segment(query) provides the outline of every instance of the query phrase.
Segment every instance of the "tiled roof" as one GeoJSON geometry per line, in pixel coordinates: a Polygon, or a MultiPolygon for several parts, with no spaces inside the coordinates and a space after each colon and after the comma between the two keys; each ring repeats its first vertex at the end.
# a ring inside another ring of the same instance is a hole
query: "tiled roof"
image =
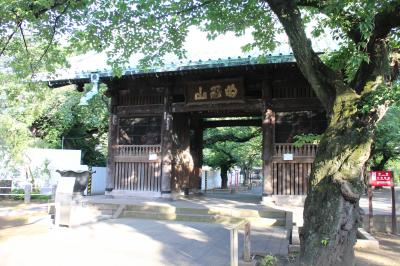
{"type": "MultiPolygon", "coordinates": [[[[136,67],[129,67],[124,70],[122,76],[139,76],[146,75],[173,74],[185,71],[204,69],[209,69],[229,67],[252,65],[273,64],[282,63],[295,62],[294,54],[282,55],[283,54],[273,55],[271,55],[256,57],[242,57],[222,59],[213,60],[209,59],[204,61],[200,60],[196,61],[181,62],[177,64],[172,63],[159,67],[144,69],[136,67]]],[[[99,70],[88,72],[77,72],[73,74],[59,76],[56,78],[41,79],[47,81],[50,87],[57,87],[67,85],[69,84],[84,83],[90,82],[91,75],[98,74],[100,79],[109,78],[114,76],[111,70],[105,70],[99,70]]]]}

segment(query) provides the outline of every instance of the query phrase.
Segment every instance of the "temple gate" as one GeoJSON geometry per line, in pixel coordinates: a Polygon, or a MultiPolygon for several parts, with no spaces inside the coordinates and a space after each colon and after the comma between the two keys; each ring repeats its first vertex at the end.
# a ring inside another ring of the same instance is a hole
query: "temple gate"
{"type": "MultiPolygon", "coordinates": [[[[111,98],[110,102],[109,137],[107,171],[107,191],[112,194],[158,196],[164,196],[185,191],[200,189],[201,179],[203,130],[208,127],[229,126],[262,126],[263,138],[262,152],[263,156],[263,195],[302,195],[306,193],[308,178],[317,149],[316,145],[308,144],[301,147],[293,147],[293,136],[303,133],[321,134],[326,127],[326,119],[321,105],[295,63],[293,56],[268,56],[266,62],[259,62],[251,58],[210,61],[191,63],[185,66],[171,66],[167,68],[142,71],[135,69],[129,69],[119,78],[113,77],[110,72],[96,72],[100,79],[108,88],[106,95],[111,98]],[[245,119],[211,120],[207,118],[238,117],[245,119]]],[[[91,72],[72,78],[48,82],[51,87],[58,87],[74,83],[79,87],[90,82],[91,72]]]]}

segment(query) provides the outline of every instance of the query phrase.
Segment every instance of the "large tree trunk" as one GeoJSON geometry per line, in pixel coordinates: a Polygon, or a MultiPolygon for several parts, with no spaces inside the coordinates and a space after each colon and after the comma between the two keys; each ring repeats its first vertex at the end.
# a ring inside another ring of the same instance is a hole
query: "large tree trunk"
{"type": "Polygon", "coordinates": [[[229,167],[225,165],[221,165],[221,187],[222,189],[226,189],[227,188],[228,178],[227,173],[229,169],[229,167]]]}
{"type": "Polygon", "coordinates": [[[387,162],[389,161],[390,157],[391,156],[386,155],[388,154],[383,153],[383,157],[377,165],[373,167],[373,170],[384,170],[384,168],[387,162]]]}
{"type": "MultiPolygon", "coordinates": [[[[364,187],[363,178],[363,168],[370,154],[373,134],[375,125],[387,110],[386,102],[372,103],[367,97],[381,87],[382,84],[389,85],[391,78],[388,49],[384,34],[388,32],[386,24],[381,27],[376,26],[369,40],[367,48],[370,61],[362,63],[355,78],[357,81],[351,83],[352,88],[346,83],[340,73],[334,71],[323,63],[311,47],[311,43],[306,36],[300,11],[297,6],[297,1],[285,0],[267,0],[270,7],[280,20],[289,38],[298,66],[308,81],[327,112],[329,120],[329,125],[322,138],[309,181],[309,188],[304,210],[304,226],[301,232],[301,248],[300,257],[302,265],[354,265],[354,252],[353,247],[356,240],[356,232],[361,220],[361,211],[359,207],[359,199],[364,187]],[[363,105],[368,106],[367,110],[361,110],[363,105]]],[[[381,20],[382,16],[375,16],[375,22],[381,20]]]]}
{"type": "Polygon", "coordinates": [[[364,189],[363,177],[363,166],[369,157],[372,141],[371,121],[360,119],[359,111],[356,104],[359,97],[354,93],[348,93],[337,97],[333,110],[329,126],[321,141],[309,183],[309,191],[306,199],[304,211],[304,226],[301,233],[301,260],[303,265],[354,265],[354,252],[353,247],[356,241],[356,235],[357,229],[361,223],[361,210],[358,203],[361,194],[364,189]]]}

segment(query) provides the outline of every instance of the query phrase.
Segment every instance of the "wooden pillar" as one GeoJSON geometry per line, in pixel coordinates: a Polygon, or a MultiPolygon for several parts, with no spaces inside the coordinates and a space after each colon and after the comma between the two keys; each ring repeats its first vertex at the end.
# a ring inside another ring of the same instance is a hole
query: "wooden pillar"
{"type": "Polygon", "coordinates": [[[169,196],[171,192],[172,165],[172,159],[173,161],[172,152],[172,147],[173,135],[172,137],[173,131],[172,126],[173,120],[172,122],[171,105],[171,97],[169,93],[169,89],[167,89],[164,98],[164,108],[161,133],[162,137],[161,148],[162,166],[161,183],[161,192],[162,196],[169,196]]]}
{"type": "Polygon", "coordinates": [[[173,156],[172,171],[172,191],[179,192],[190,188],[190,178],[193,172],[193,167],[194,167],[192,155],[190,151],[190,137],[189,118],[188,114],[184,113],[174,114],[173,119],[174,123],[173,128],[173,143],[172,152],[173,156]]]}
{"type": "Polygon", "coordinates": [[[191,122],[191,126],[194,132],[194,135],[191,141],[191,152],[193,159],[194,164],[194,168],[193,173],[191,177],[191,188],[200,189],[201,189],[201,179],[203,159],[203,155],[202,151],[203,147],[203,135],[202,118],[198,117],[192,117],[191,122]]]}
{"type": "Polygon", "coordinates": [[[114,160],[115,152],[115,146],[117,145],[118,131],[118,118],[116,113],[117,105],[117,96],[112,94],[111,98],[111,102],[109,108],[109,120],[108,143],[108,149],[107,168],[106,191],[110,192],[114,189],[115,171],[115,164],[114,160]]]}
{"type": "Polygon", "coordinates": [[[272,108],[271,104],[272,94],[272,84],[270,80],[265,80],[262,85],[262,89],[263,99],[265,104],[265,108],[263,114],[262,128],[263,132],[263,148],[262,152],[263,160],[263,196],[269,196],[273,194],[273,183],[272,162],[272,158],[274,150],[273,148],[274,144],[275,113],[272,108]]]}
{"type": "Polygon", "coordinates": [[[274,137],[275,113],[271,109],[267,109],[264,113],[262,127],[263,125],[263,174],[264,178],[263,181],[263,196],[268,196],[273,194],[273,185],[272,160],[273,153],[274,137]]]}

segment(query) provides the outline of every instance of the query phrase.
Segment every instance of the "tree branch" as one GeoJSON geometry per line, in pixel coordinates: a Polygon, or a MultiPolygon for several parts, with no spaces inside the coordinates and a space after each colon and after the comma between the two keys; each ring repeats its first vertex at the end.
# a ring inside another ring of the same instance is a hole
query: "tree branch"
{"type": "Polygon", "coordinates": [[[221,153],[226,155],[229,158],[227,159],[229,160],[225,161],[226,165],[231,165],[235,163],[236,161],[234,157],[228,152],[225,151],[225,150],[215,147],[213,149],[221,153]]]}
{"type": "Polygon", "coordinates": [[[21,23],[20,21],[17,25],[16,29],[9,35],[5,44],[0,53],[0,57],[2,56],[8,45],[11,40],[19,28],[21,24],[21,23]]]}
{"type": "Polygon", "coordinates": [[[22,26],[22,23],[20,23],[19,26],[20,31],[23,41],[26,53],[27,53],[27,55],[29,63],[32,73],[34,73],[34,69],[30,58],[31,56],[30,57],[30,52],[29,52],[26,40],[22,26]]]}
{"type": "Polygon", "coordinates": [[[395,1],[394,0],[393,5],[391,5],[380,13],[376,14],[374,20],[375,27],[372,38],[375,39],[379,39],[386,38],[388,34],[389,34],[391,30],[397,27],[400,27],[400,5],[399,1],[395,1]]]}
{"type": "Polygon", "coordinates": [[[325,110],[330,113],[337,93],[344,91],[347,89],[340,76],[324,64],[319,57],[314,51],[311,45],[311,41],[307,38],[302,21],[300,11],[294,2],[289,0],[266,0],[272,10],[277,16],[284,28],[286,33],[289,37],[290,43],[292,49],[298,65],[303,74],[311,85],[314,91],[321,102],[325,110]]]}
{"type": "MultiPolygon", "coordinates": [[[[43,52],[37,61],[35,62],[34,66],[35,70],[37,68],[44,57],[48,52],[49,49],[53,43],[55,37],[57,26],[58,23],[60,19],[66,12],[70,4],[69,0],[68,2],[67,0],[66,5],[60,14],[55,18],[52,29],[52,34],[48,44],[43,52]]],[[[34,74],[34,72],[33,71],[31,78],[33,78],[34,74]]]]}
{"type": "Polygon", "coordinates": [[[172,13],[167,13],[163,15],[157,16],[154,18],[157,20],[166,18],[170,16],[179,15],[185,14],[195,10],[203,7],[214,2],[217,2],[217,0],[206,0],[208,1],[204,1],[198,4],[195,4],[186,8],[177,11],[172,13]]]}
{"type": "Polygon", "coordinates": [[[218,142],[233,141],[231,142],[243,143],[248,141],[255,137],[257,137],[260,133],[261,132],[257,130],[246,136],[240,136],[242,137],[237,136],[234,134],[214,135],[208,138],[204,139],[203,145],[206,146],[210,146],[218,142]]]}
{"type": "MultiPolygon", "coordinates": [[[[65,4],[70,4],[70,0],[63,0],[61,1],[56,1],[50,6],[49,7],[40,9],[34,12],[33,11],[33,15],[36,17],[34,18],[38,18],[45,13],[49,11],[57,8],[65,4]]],[[[31,4],[31,9],[33,10],[35,8],[33,4],[31,4]]]]}
{"type": "Polygon", "coordinates": [[[400,27],[400,2],[395,5],[391,5],[381,12],[375,15],[374,20],[374,29],[366,47],[366,51],[369,57],[369,62],[362,62],[354,78],[350,84],[355,90],[357,93],[361,93],[369,80],[374,80],[379,75],[383,76],[386,80],[390,80],[388,69],[383,68],[384,65],[388,65],[389,56],[385,39],[387,38],[392,29],[400,27]]]}
{"type": "Polygon", "coordinates": [[[326,1],[312,0],[297,0],[296,3],[298,6],[307,7],[316,8],[322,11],[323,8],[326,7],[327,3],[326,1]]]}

